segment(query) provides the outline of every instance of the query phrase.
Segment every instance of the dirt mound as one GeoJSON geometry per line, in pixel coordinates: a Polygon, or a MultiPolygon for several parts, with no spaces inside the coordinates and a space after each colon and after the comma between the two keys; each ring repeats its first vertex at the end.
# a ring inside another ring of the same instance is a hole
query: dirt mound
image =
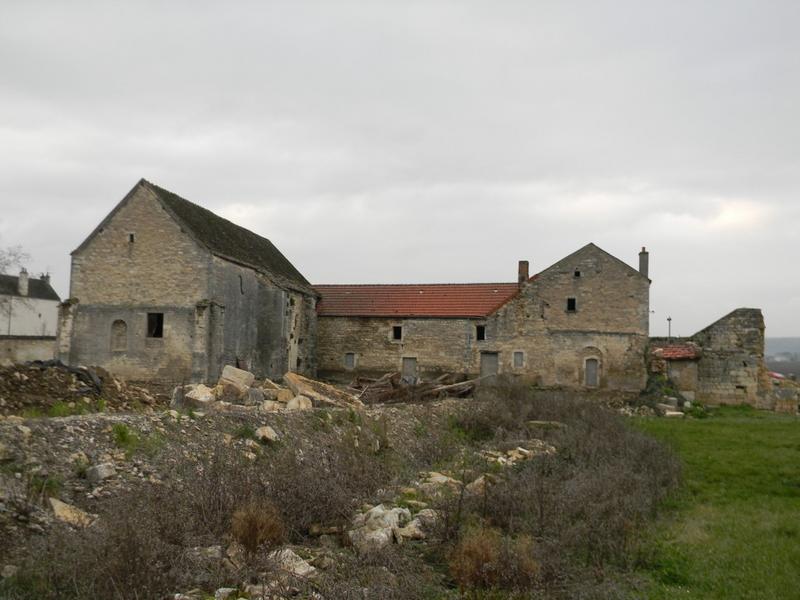
{"type": "Polygon", "coordinates": [[[0,367],[0,415],[22,414],[29,416],[63,416],[98,411],[128,411],[158,405],[163,401],[143,387],[127,384],[100,367],[69,367],[57,361],[37,361],[30,363],[0,367]]]}

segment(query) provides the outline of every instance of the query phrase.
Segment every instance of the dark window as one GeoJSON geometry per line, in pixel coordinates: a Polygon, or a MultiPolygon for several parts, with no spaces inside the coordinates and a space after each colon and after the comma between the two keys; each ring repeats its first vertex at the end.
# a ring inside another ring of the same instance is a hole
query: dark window
{"type": "Polygon", "coordinates": [[[135,234],[133,233],[129,233],[128,235],[128,239],[129,243],[134,243],[135,239],[135,234]]]}
{"type": "Polygon", "coordinates": [[[522,368],[524,361],[524,356],[523,352],[519,351],[515,351],[513,354],[513,364],[514,368],[522,368]]]}
{"type": "Polygon", "coordinates": [[[574,277],[576,278],[580,278],[581,276],[581,271],[579,270],[575,270],[574,273],[574,277]]]}
{"type": "Polygon", "coordinates": [[[486,335],[485,326],[483,325],[477,325],[476,328],[476,337],[477,341],[483,341],[486,339],[486,335]]]}
{"type": "Polygon", "coordinates": [[[577,303],[576,298],[567,298],[567,306],[566,310],[569,312],[573,312],[577,310],[576,309],[577,303]]]}
{"type": "Polygon", "coordinates": [[[163,338],[163,331],[164,313],[148,313],[147,318],[147,337],[152,338],[163,338]]]}
{"type": "Polygon", "coordinates": [[[392,339],[395,340],[401,340],[402,338],[402,326],[393,326],[392,331],[392,339]]]}
{"type": "Polygon", "coordinates": [[[351,370],[355,368],[355,353],[350,352],[345,354],[345,368],[349,370],[351,370]]]}

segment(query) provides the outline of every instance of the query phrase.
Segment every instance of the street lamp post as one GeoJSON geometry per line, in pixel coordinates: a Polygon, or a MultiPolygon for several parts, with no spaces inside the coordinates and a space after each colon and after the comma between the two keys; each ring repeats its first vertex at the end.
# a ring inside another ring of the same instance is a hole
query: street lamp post
{"type": "Polygon", "coordinates": [[[672,319],[671,316],[669,316],[667,317],[668,327],[668,339],[671,339],[671,323],[672,319]]]}

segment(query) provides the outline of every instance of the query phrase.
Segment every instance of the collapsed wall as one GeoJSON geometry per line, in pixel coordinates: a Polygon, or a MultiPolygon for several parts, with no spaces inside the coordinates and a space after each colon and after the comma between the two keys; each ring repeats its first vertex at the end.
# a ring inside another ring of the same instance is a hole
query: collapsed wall
{"type": "Polygon", "coordinates": [[[664,374],[676,384],[678,391],[688,399],[711,405],[723,405],[746,404],[759,408],[774,409],[775,401],[772,386],[764,360],[764,319],[760,309],[738,308],[689,338],[651,338],[649,354],[649,367],[651,374],[664,374]]]}

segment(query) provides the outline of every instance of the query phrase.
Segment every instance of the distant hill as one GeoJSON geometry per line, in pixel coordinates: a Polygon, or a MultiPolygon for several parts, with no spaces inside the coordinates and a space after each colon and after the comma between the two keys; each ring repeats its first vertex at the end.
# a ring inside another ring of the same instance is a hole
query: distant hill
{"type": "Polygon", "coordinates": [[[800,354],[800,337],[767,337],[765,341],[765,354],[773,356],[780,353],[796,353],[800,354]]]}

